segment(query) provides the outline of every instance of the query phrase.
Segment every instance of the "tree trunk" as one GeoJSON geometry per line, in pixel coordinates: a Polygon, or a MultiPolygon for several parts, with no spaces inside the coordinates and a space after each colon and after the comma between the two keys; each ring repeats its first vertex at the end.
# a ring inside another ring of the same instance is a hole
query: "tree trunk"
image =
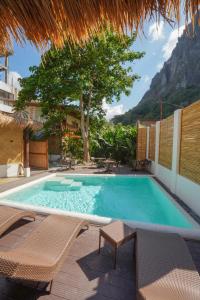
{"type": "Polygon", "coordinates": [[[83,158],[84,162],[88,162],[90,161],[89,146],[89,115],[87,115],[87,120],[85,120],[84,107],[83,98],[81,95],[80,99],[80,103],[81,121],[81,132],[83,140],[83,146],[84,154],[83,158]]]}
{"type": "Polygon", "coordinates": [[[90,160],[89,145],[89,138],[88,137],[83,140],[84,152],[84,160],[85,162],[89,162],[90,160]]]}

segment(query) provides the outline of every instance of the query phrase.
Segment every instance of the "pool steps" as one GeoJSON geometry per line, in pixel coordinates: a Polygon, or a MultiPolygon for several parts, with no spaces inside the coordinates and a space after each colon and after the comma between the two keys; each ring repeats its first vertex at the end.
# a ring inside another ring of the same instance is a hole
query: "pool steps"
{"type": "Polygon", "coordinates": [[[70,185],[75,181],[71,179],[65,179],[59,182],[62,184],[69,185],[70,185]]]}
{"type": "Polygon", "coordinates": [[[66,189],[69,190],[77,190],[81,188],[82,184],[82,182],[75,181],[71,179],[68,179],[60,180],[60,178],[52,178],[47,181],[47,184],[50,183],[52,184],[48,185],[48,189],[55,191],[65,191],[66,189]]]}
{"type": "Polygon", "coordinates": [[[74,182],[69,186],[74,187],[81,187],[82,185],[82,183],[80,182],[74,182]]]}

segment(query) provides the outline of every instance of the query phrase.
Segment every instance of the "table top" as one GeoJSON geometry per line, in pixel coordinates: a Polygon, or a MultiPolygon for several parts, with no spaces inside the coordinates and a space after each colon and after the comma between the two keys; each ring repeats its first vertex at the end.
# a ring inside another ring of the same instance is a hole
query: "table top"
{"type": "Polygon", "coordinates": [[[131,239],[135,236],[136,230],[132,228],[120,221],[115,221],[101,228],[100,229],[100,233],[105,237],[112,243],[118,245],[123,243],[131,239]]]}
{"type": "Polygon", "coordinates": [[[105,163],[109,164],[116,163],[116,161],[114,160],[108,159],[104,161],[105,163]]]}
{"type": "Polygon", "coordinates": [[[68,157],[66,157],[62,159],[62,161],[66,161],[67,162],[72,161],[72,158],[68,157]]]}

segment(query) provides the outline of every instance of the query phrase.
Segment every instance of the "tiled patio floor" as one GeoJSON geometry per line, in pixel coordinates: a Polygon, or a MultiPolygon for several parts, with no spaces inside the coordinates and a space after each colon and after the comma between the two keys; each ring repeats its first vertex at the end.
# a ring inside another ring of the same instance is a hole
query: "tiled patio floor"
{"type": "MultiPolygon", "coordinates": [[[[63,300],[65,299],[72,300],[136,300],[135,277],[135,263],[133,257],[133,240],[121,247],[119,251],[117,269],[113,270],[113,258],[111,248],[107,245],[102,250],[102,254],[98,255],[98,227],[91,225],[89,229],[79,235],[70,249],[69,254],[60,271],[57,275],[54,281],[51,296],[43,291],[37,291],[29,287],[18,284],[13,281],[9,281],[0,277],[0,300],[63,300]]],[[[42,221],[44,217],[38,216],[36,222],[28,222],[24,221],[18,222],[16,226],[0,239],[0,251],[5,251],[12,248],[17,247],[24,238],[42,221]]],[[[190,241],[187,243],[199,272],[200,272],[200,243],[190,241]]]]}
{"type": "Polygon", "coordinates": [[[0,193],[6,191],[10,189],[21,185],[37,179],[42,177],[48,175],[49,172],[47,171],[37,170],[35,171],[31,171],[31,177],[14,177],[4,178],[0,178],[0,193]]]}

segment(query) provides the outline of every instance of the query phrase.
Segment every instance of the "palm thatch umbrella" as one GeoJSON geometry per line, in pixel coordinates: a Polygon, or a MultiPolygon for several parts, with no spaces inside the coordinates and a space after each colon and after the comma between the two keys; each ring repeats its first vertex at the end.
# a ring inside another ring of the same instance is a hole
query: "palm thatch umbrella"
{"type": "Polygon", "coordinates": [[[98,31],[103,24],[110,24],[113,28],[119,32],[123,32],[126,28],[137,30],[142,27],[145,20],[154,17],[158,19],[161,15],[167,21],[173,19],[179,22],[180,16],[181,5],[184,5],[186,21],[190,18],[194,19],[194,16],[197,14],[200,0],[42,0],[19,0],[15,1],[11,0],[0,0],[0,43],[2,52],[11,45],[12,36],[18,42],[22,43],[26,38],[39,47],[47,46],[50,40],[58,47],[62,46],[66,39],[75,42],[80,42],[84,41],[93,34],[98,31]]]}

